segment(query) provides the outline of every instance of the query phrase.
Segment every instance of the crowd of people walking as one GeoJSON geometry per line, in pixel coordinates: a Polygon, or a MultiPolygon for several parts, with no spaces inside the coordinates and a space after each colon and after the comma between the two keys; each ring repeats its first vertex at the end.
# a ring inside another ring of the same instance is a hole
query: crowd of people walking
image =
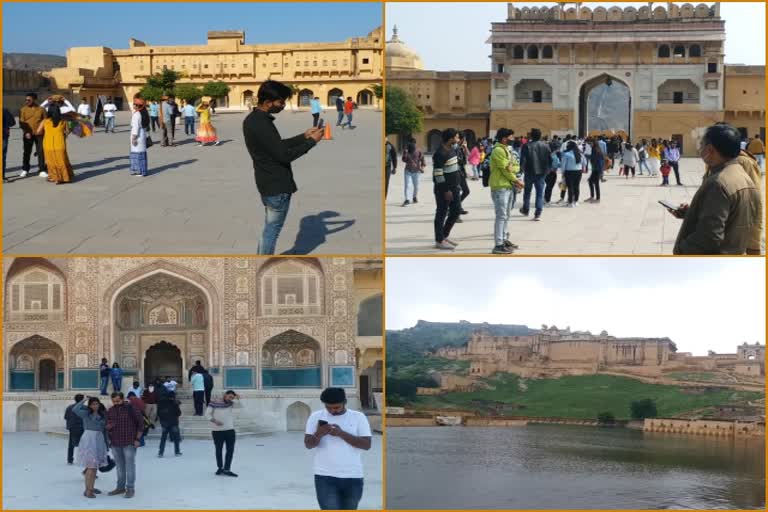
{"type": "MultiPolygon", "coordinates": [[[[556,205],[573,208],[583,203],[600,204],[602,197],[601,183],[606,182],[606,175],[613,172],[627,180],[642,176],[659,179],[658,186],[667,187],[673,174],[677,186],[684,186],[680,168],[681,150],[677,141],[660,138],[642,139],[633,143],[625,136],[598,135],[581,138],[569,134],[563,137],[543,135],[539,129],[533,129],[523,136],[515,136],[512,130],[501,128],[496,131],[494,140],[483,138],[469,145],[463,134],[452,128],[442,131],[442,143],[432,154],[432,172],[435,200],[434,234],[435,248],[442,251],[455,251],[459,243],[451,234],[456,223],[462,222],[462,216],[469,214],[461,204],[470,193],[468,181],[482,181],[483,187],[488,187],[495,212],[493,254],[513,254],[519,247],[510,240],[509,221],[519,193],[523,195],[519,213],[525,217],[532,215],[532,221],[541,221],[545,207],[556,205]],[[583,198],[581,183],[586,174],[590,197],[583,198]],[[552,197],[557,185],[560,199],[552,197]]],[[[721,138],[703,136],[702,141],[713,140],[722,145],[720,154],[738,157],[740,168],[746,169],[753,187],[759,192],[765,148],[758,135],[748,142],[734,127],[721,123],[708,128],[707,134],[722,134],[721,138]],[[735,146],[737,156],[731,155],[735,146]]],[[[425,172],[426,160],[423,152],[412,138],[404,148],[401,159],[404,166],[404,193],[403,208],[416,203],[420,176],[425,172]]],[[[760,249],[759,238],[745,245],[728,246],[715,242],[697,248],[676,246],[675,252],[684,251],[751,253],[760,249]]],[[[757,233],[762,228],[762,217],[753,210],[761,205],[751,200],[752,194],[746,194],[740,204],[743,208],[752,210],[745,225],[757,233]]],[[[387,190],[390,175],[395,173],[399,164],[395,147],[386,141],[387,190]]],[[[699,153],[707,168],[722,162],[713,162],[704,157],[700,148],[699,153]]],[[[722,234],[714,234],[710,225],[710,235],[722,240],[722,234]]],[[[728,212],[720,212],[724,219],[728,212]]]]}

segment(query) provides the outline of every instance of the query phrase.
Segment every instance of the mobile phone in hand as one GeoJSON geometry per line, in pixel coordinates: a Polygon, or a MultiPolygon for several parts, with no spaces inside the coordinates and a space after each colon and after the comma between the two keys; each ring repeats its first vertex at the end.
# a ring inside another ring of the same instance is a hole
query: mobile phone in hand
{"type": "Polygon", "coordinates": [[[321,118],[319,121],[318,126],[319,130],[320,129],[324,128],[324,119],[321,118]]]}
{"type": "Polygon", "coordinates": [[[679,206],[673,204],[667,201],[663,200],[660,200],[657,202],[666,208],[675,211],[679,210],[679,206]]]}
{"type": "Polygon", "coordinates": [[[319,420],[318,423],[319,426],[323,426],[328,424],[328,422],[324,420],[319,420]]]}

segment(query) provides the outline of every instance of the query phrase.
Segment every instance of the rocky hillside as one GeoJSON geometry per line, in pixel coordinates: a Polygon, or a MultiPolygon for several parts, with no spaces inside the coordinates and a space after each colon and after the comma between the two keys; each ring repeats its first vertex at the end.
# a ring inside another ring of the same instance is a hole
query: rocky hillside
{"type": "Polygon", "coordinates": [[[3,69],[19,69],[41,71],[49,71],[54,68],[59,67],[66,67],[66,57],[57,55],[26,53],[3,53],[3,69]]]}

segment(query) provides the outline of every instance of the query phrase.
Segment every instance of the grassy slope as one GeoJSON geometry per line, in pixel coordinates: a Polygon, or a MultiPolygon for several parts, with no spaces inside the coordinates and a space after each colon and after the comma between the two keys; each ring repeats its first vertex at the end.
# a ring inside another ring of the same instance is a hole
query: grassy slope
{"type": "Polygon", "coordinates": [[[693,391],[674,386],[648,384],[629,378],[604,375],[563,377],[558,379],[524,380],[528,390],[523,391],[518,387],[519,378],[511,374],[501,374],[487,381],[493,389],[467,393],[453,393],[437,396],[421,396],[417,398],[416,406],[440,408],[449,407],[481,411],[486,409],[480,401],[514,405],[526,407],[504,409],[507,415],[593,419],[601,412],[611,411],[617,419],[630,419],[630,402],[645,398],[656,399],[659,417],[672,417],[692,410],[723,403],[738,403],[763,397],[762,393],[718,389],[693,391]]]}
{"type": "Polygon", "coordinates": [[[466,374],[470,365],[470,361],[464,361],[452,360],[439,357],[429,357],[427,358],[421,358],[415,362],[398,368],[396,375],[399,378],[407,379],[427,375],[429,370],[442,371],[447,371],[451,373],[462,374],[466,374]]]}

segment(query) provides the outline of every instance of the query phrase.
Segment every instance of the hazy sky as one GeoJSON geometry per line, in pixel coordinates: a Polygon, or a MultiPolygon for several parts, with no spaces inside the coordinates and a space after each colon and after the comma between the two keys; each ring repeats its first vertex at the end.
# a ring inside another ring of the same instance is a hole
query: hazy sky
{"type": "MultiPolygon", "coordinates": [[[[386,19],[387,39],[391,38],[393,24],[398,26],[400,39],[419,54],[426,69],[435,70],[489,71],[490,46],[485,44],[490,34],[490,22],[504,22],[507,16],[507,3],[406,3],[395,2],[386,4],[386,19]],[[443,34],[452,34],[448,42],[443,34]]],[[[765,64],[765,4],[750,2],[722,2],[721,7],[721,16],[726,22],[725,62],[758,65],[765,64]]],[[[601,5],[607,7],[616,5],[642,7],[647,2],[587,2],[587,6],[593,8],[601,5]]],[[[515,2],[519,7],[554,6],[556,2],[515,2]]],[[[657,3],[666,7],[666,1],[657,3]]]]}
{"type": "Polygon", "coordinates": [[[454,322],[460,321],[521,324],[537,329],[543,324],[598,333],[604,329],[614,336],[670,337],[682,351],[704,356],[709,349],[719,353],[734,353],[738,344],[759,342],[765,344],[765,263],[762,259],[664,258],[388,258],[386,262],[386,329],[400,329],[413,326],[419,320],[454,322]]]}
{"type": "Polygon", "coordinates": [[[365,3],[214,3],[210,2],[164,3],[81,3],[73,2],[49,3],[3,3],[3,52],[26,52],[65,55],[67,48],[75,46],[105,46],[113,48],[126,48],[131,37],[156,45],[182,45],[205,44],[208,30],[246,30],[246,44],[300,42],[332,42],[363,36],[382,24],[382,4],[377,2],[365,3]]]}

